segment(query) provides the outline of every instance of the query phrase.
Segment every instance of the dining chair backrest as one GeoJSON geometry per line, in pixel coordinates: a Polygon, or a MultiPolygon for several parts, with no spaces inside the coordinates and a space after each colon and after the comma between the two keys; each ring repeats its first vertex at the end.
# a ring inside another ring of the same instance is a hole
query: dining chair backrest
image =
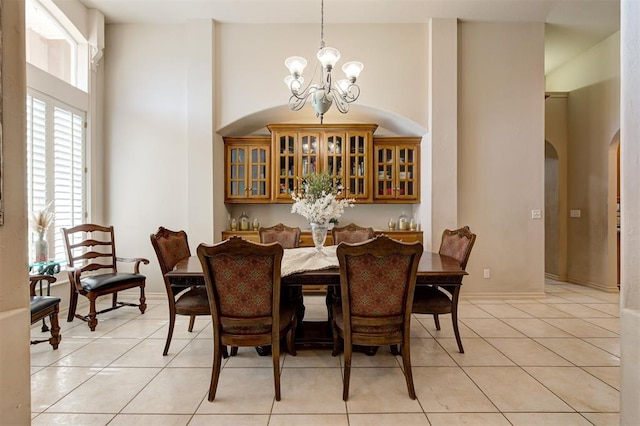
{"type": "Polygon", "coordinates": [[[439,251],[440,254],[448,256],[458,260],[463,270],[465,269],[472,249],[476,239],[476,234],[471,233],[469,226],[465,226],[455,230],[449,230],[447,229],[443,232],[441,244],[439,251]]]}
{"type": "Polygon", "coordinates": [[[332,230],[332,234],[333,244],[337,245],[342,242],[351,243],[357,243],[366,241],[372,239],[374,236],[374,230],[370,227],[361,227],[352,223],[343,227],[334,227],[332,230]]]}
{"type": "Polygon", "coordinates": [[[263,228],[264,227],[259,228],[259,232],[260,242],[266,244],[274,242],[278,242],[284,249],[299,247],[301,231],[299,227],[289,227],[280,223],[274,226],[263,228]]]}
{"type": "MultiPolygon", "coordinates": [[[[161,270],[163,276],[174,268],[178,261],[191,256],[187,235],[184,230],[174,231],[168,229],[161,226],[156,233],[150,235],[150,239],[156,253],[161,270]]],[[[168,281],[165,277],[165,282],[168,283],[168,281]]]]}

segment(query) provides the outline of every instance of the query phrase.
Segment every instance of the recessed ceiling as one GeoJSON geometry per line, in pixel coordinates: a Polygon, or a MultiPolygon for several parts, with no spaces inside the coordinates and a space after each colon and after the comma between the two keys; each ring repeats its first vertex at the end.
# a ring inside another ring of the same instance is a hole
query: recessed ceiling
{"type": "MultiPolygon", "coordinates": [[[[326,23],[425,23],[431,18],[453,18],[472,21],[546,22],[545,43],[545,72],[547,73],[618,31],[620,19],[620,0],[325,0],[324,11],[326,23]]],[[[86,7],[98,9],[105,15],[107,23],[180,23],[192,19],[211,19],[221,22],[240,23],[314,23],[320,20],[320,0],[80,0],[86,7]]]]}

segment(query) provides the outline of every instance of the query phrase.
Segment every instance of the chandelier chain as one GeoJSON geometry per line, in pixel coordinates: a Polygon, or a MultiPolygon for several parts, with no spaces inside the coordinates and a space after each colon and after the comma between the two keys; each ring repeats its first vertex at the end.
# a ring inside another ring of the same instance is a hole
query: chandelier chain
{"type": "Polygon", "coordinates": [[[321,0],[321,38],[320,49],[324,48],[325,47],[324,36],[324,0],[321,0]]]}

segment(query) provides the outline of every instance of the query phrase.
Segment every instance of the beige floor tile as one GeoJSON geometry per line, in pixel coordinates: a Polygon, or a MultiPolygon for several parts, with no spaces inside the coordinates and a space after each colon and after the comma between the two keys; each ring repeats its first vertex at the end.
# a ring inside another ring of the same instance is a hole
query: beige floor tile
{"type": "Polygon", "coordinates": [[[165,320],[136,318],[105,334],[105,337],[112,338],[134,338],[143,339],[150,336],[161,328],[164,324],[165,320]]]}
{"type": "Polygon", "coordinates": [[[222,414],[216,415],[200,415],[196,414],[189,423],[189,426],[200,426],[223,425],[252,426],[267,426],[269,423],[269,415],[248,415],[236,414],[226,415],[222,414]]]}
{"type": "Polygon", "coordinates": [[[158,426],[185,426],[193,423],[190,423],[191,415],[181,415],[159,414],[117,414],[109,424],[109,426],[145,426],[149,425],[158,426]]]}
{"type": "MultiPolygon", "coordinates": [[[[225,360],[223,358],[223,368],[271,368],[273,364],[272,356],[259,356],[254,347],[239,347],[237,356],[230,357],[225,360]]],[[[209,365],[211,367],[213,350],[213,344],[211,340],[208,358],[209,365]]],[[[282,366],[288,355],[282,351],[280,353],[280,365],[282,366]]],[[[183,361],[189,363],[190,357],[188,354],[184,356],[183,361]]],[[[194,343],[200,341],[194,339],[194,343]]],[[[189,348],[187,347],[183,352],[189,348]]]]}
{"type": "Polygon", "coordinates": [[[43,413],[32,419],[31,426],[69,425],[98,426],[107,425],[114,416],[114,414],[92,414],[70,413],[43,413]]]}
{"type": "Polygon", "coordinates": [[[620,362],[618,357],[594,346],[580,339],[574,338],[542,338],[534,340],[571,362],[578,366],[619,366],[620,362]]]}
{"type": "Polygon", "coordinates": [[[427,416],[432,426],[458,426],[462,425],[477,426],[509,426],[510,424],[504,416],[500,413],[429,413],[427,416]]]}
{"type": "Polygon", "coordinates": [[[593,425],[598,426],[620,426],[620,418],[619,413],[581,413],[584,417],[588,419],[593,425]]]}
{"type": "Polygon", "coordinates": [[[577,413],[504,413],[513,426],[539,426],[543,425],[548,426],[565,426],[569,425],[576,426],[588,426],[592,424],[579,414],[577,413]]]}
{"type": "Polygon", "coordinates": [[[612,332],[616,334],[620,334],[620,319],[616,317],[617,318],[593,318],[585,317],[584,320],[612,332]]]}
{"type": "Polygon", "coordinates": [[[562,297],[573,302],[586,304],[591,303],[602,303],[603,300],[586,294],[578,293],[568,293],[562,295],[562,297]]]}
{"type": "Polygon", "coordinates": [[[125,405],[147,385],[160,370],[156,368],[105,368],[71,392],[47,410],[47,412],[70,413],[119,413],[125,405]]]}
{"type": "Polygon", "coordinates": [[[75,319],[74,322],[78,322],[71,329],[64,326],[68,324],[63,318],[60,324],[63,340],[70,338],[86,338],[93,339],[103,337],[108,333],[131,321],[131,318],[103,318],[98,315],[98,324],[93,332],[92,332],[85,322],[75,319]]]}
{"type": "Polygon", "coordinates": [[[140,343],[140,339],[97,339],[93,341],[53,364],[59,366],[78,367],[105,367],[140,343]]]}
{"type": "Polygon", "coordinates": [[[167,356],[161,355],[164,349],[165,341],[157,339],[145,339],[136,346],[132,348],[110,364],[113,367],[166,367],[175,357],[189,342],[188,340],[178,339],[172,341],[167,356]]]}
{"type": "Polygon", "coordinates": [[[577,367],[524,367],[525,370],[577,411],[583,412],[617,412],[619,409],[619,392],[615,389],[581,369],[577,367]]]}
{"type": "Polygon", "coordinates": [[[620,367],[581,367],[586,371],[619,391],[620,389],[620,367]]]}
{"type": "Polygon", "coordinates": [[[282,399],[274,404],[272,413],[277,414],[324,414],[328,413],[339,414],[346,414],[346,406],[342,398],[342,379],[340,369],[291,368],[282,370],[281,378],[282,394],[282,399]]]}
{"type": "Polygon", "coordinates": [[[618,336],[614,338],[585,338],[581,340],[583,340],[618,357],[620,357],[620,340],[618,336]]]}
{"type": "Polygon", "coordinates": [[[194,413],[209,389],[211,369],[203,368],[165,368],[155,378],[123,409],[121,413],[140,414],[147,413],[186,414],[194,413]]]}
{"type": "MultiPolygon", "coordinates": [[[[402,361],[391,354],[389,346],[380,346],[374,356],[369,356],[359,351],[354,351],[352,355],[352,369],[359,368],[382,367],[398,367],[402,361]]],[[[344,366],[344,354],[340,353],[340,365],[344,366]]]]}
{"type": "Polygon", "coordinates": [[[570,366],[571,364],[566,360],[533,340],[529,339],[492,338],[487,340],[490,344],[496,348],[516,364],[520,366],[570,366]]]}
{"type": "Polygon", "coordinates": [[[349,417],[345,414],[300,414],[273,414],[269,420],[269,426],[298,426],[302,425],[307,426],[353,426],[354,424],[349,415],[349,417]]]}
{"type": "MultiPolygon", "coordinates": [[[[428,338],[432,337],[428,330],[427,330],[419,320],[414,317],[411,322],[410,333],[411,338],[428,338]]],[[[444,317],[447,318],[447,316],[444,317]]],[[[450,317],[449,320],[450,322],[450,317]]]]}
{"type": "MultiPolygon", "coordinates": [[[[350,414],[355,413],[367,413],[422,412],[417,400],[410,399],[404,375],[401,369],[397,368],[352,368],[347,406],[347,410],[350,414]]],[[[341,398],[342,392],[342,386],[337,390],[341,398]]]]}
{"type": "Polygon", "coordinates": [[[617,333],[612,332],[579,318],[556,318],[554,319],[543,319],[548,323],[576,337],[581,337],[585,338],[594,337],[618,337],[617,333]]]}
{"type": "Polygon", "coordinates": [[[529,304],[519,304],[517,308],[537,318],[572,318],[572,315],[557,309],[553,306],[548,304],[540,303],[533,303],[529,304]]]}
{"type": "Polygon", "coordinates": [[[481,304],[476,306],[487,312],[496,318],[533,318],[529,313],[524,312],[516,307],[504,303],[502,304],[481,304]]]}
{"type": "Polygon", "coordinates": [[[432,338],[427,339],[411,339],[411,360],[412,366],[455,366],[456,364],[449,354],[445,350],[440,344],[446,340],[442,339],[439,342],[432,338]]]}
{"type": "MultiPolygon", "coordinates": [[[[484,305],[479,305],[467,304],[463,305],[459,304],[458,311],[458,319],[465,318],[494,318],[488,311],[483,308],[484,305]]],[[[441,317],[449,317],[448,315],[441,317]]]]}
{"type": "Polygon", "coordinates": [[[497,408],[469,378],[459,367],[417,367],[413,369],[414,383],[418,400],[426,413],[445,412],[455,413],[472,412],[498,412],[497,408]]]}
{"type": "Polygon", "coordinates": [[[51,346],[47,343],[43,343],[30,346],[31,364],[33,366],[45,367],[53,364],[90,343],[94,341],[94,339],[87,339],[85,338],[75,339],[71,337],[63,337],[57,350],[53,350],[51,346]]]}
{"type": "Polygon", "coordinates": [[[576,317],[587,318],[610,318],[612,315],[602,311],[588,307],[584,305],[576,303],[559,303],[557,304],[552,304],[553,309],[554,308],[570,314],[576,317]]]}
{"type": "Polygon", "coordinates": [[[297,350],[297,355],[293,356],[287,355],[284,359],[283,364],[283,368],[317,368],[340,367],[340,356],[333,357],[331,354],[331,350],[323,349],[303,349],[301,350],[297,350]]]}
{"type": "MultiPolygon", "coordinates": [[[[178,342],[172,342],[169,353],[174,353],[173,359],[169,362],[168,367],[194,367],[211,368],[213,360],[213,340],[209,339],[194,339],[187,344],[180,352],[176,353],[173,348],[173,344],[178,342]]],[[[157,340],[153,340],[160,344],[154,350],[156,354],[159,350],[161,355],[164,346],[164,342],[157,340]]],[[[227,361],[223,358],[223,367],[227,361]]]]}
{"type": "MultiPolygon", "coordinates": [[[[432,318],[427,318],[419,320],[423,327],[428,331],[430,335],[437,339],[444,338],[450,338],[454,337],[454,333],[451,318],[449,315],[441,315],[440,322],[441,330],[437,330],[432,318]]],[[[459,319],[458,323],[461,339],[475,337],[480,337],[463,323],[459,319]]]]}
{"type": "Polygon", "coordinates": [[[498,319],[466,319],[461,321],[478,335],[485,338],[494,337],[525,337],[524,335],[508,325],[504,322],[498,319]]]}
{"type": "Polygon", "coordinates": [[[574,411],[569,406],[519,367],[465,367],[464,370],[474,382],[502,412],[561,412],[574,411]]]}
{"type": "Polygon", "coordinates": [[[349,414],[349,426],[369,426],[373,425],[380,426],[395,426],[399,425],[406,426],[429,426],[429,421],[424,413],[399,413],[397,414],[349,414]]]}
{"type": "MultiPolygon", "coordinates": [[[[210,317],[206,317],[206,319],[196,317],[192,333],[188,331],[189,317],[181,315],[177,315],[176,318],[172,340],[177,339],[190,339],[194,337],[206,327],[211,327],[210,317]]],[[[166,339],[168,332],[168,315],[163,322],[163,326],[148,337],[154,339],[161,339],[166,341],[166,339]]]]}
{"type": "Polygon", "coordinates": [[[572,337],[572,335],[542,320],[535,318],[531,318],[529,319],[502,319],[505,323],[527,336],[530,337],[572,337]]]}
{"type": "Polygon", "coordinates": [[[460,353],[455,339],[442,339],[438,341],[459,366],[510,366],[515,364],[512,361],[488,343],[485,339],[472,338],[470,339],[463,339],[464,354],[460,353]]]}
{"type": "Polygon", "coordinates": [[[619,303],[604,303],[588,304],[588,303],[583,306],[607,313],[613,316],[618,317],[620,316],[620,307],[619,303]]]}
{"type": "Polygon", "coordinates": [[[45,410],[93,376],[98,373],[99,369],[83,367],[47,367],[31,376],[31,412],[41,412],[45,410]]]}

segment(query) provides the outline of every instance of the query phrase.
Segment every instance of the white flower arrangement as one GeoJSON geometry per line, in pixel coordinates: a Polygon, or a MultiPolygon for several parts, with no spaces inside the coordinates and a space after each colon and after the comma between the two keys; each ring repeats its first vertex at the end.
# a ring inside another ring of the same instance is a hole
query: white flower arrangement
{"type": "Polygon", "coordinates": [[[45,208],[36,212],[32,212],[29,219],[30,224],[32,231],[36,233],[42,237],[46,232],[54,220],[54,214],[51,210],[51,202],[45,208]]]}
{"type": "Polygon", "coordinates": [[[308,174],[302,178],[302,189],[291,196],[294,202],[291,208],[291,213],[296,213],[301,215],[307,219],[310,223],[327,224],[330,222],[337,222],[337,219],[342,216],[346,207],[353,207],[356,199],[343,198],[339,199],[337,198],[342,192],[342,186],[335,184],[332,176],[325,172],[321,173],[308,174]]]}

